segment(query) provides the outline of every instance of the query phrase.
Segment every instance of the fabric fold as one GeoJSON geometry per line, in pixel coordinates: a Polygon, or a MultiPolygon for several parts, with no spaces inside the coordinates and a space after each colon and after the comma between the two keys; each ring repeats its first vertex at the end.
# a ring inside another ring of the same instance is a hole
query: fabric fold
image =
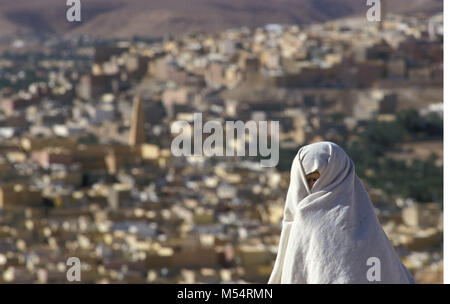
{"type": "Polygon", "coordinates": [[[292,222],[288,222],[284,221],[282,223],[282,227],[279,244],[277,256],[275,261],[273,270],[269,279],[269,284],[280,284],[281,282],[282,268],[284,264],[284,260],[286,249],[288,242],[290,234],[290,230],[292,225],[292,222]]]}

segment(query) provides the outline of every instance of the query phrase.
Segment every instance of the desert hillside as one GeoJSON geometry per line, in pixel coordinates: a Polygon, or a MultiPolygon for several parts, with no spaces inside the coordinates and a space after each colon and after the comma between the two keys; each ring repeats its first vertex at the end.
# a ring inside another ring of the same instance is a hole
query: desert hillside
{"type": "MultiPolygon", "coordinates": [[[[65,19],[67,7],[66,1],[46,0],[31,1],[27,0],[0,0],[0,37],[22,35],[45,36],[54,36],[88,34],[106,38],[119,37],[130,37],[134,35],[150,37],[157,37],[168,34],[176,34],[194,31],[217,31],[232,27],[247,26],[252,27],[270,23],[294,23],[299,24],[325,20],[352,15],[364,14],[367,9],[365,0],[244,0],[106,0],[96,0],[82,1],[82,23],[72,24],[65,19]]],[[[391,12],[411,13],[418,12],[431,13],[442,11],[442,0],[391,0],[386,3],[386,11],[391,12]]]]}

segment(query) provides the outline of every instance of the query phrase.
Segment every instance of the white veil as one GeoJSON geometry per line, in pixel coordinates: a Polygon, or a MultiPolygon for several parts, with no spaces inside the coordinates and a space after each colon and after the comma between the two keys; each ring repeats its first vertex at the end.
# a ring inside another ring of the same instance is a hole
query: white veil
{"type": "Polygon", "coordinates": [[[414,279],[403,265],[379,223],[368,195],[356,174],[353,162],[339,146],[330,142],[321,142],[305,146],[300,149],[292,164],[289,189],[287,194],[278,253],[271,276],[268,283],[415,283],[414,279]],[[306,179],[306,174],[319,170],[320,176],[310,191],[306,179]]]}

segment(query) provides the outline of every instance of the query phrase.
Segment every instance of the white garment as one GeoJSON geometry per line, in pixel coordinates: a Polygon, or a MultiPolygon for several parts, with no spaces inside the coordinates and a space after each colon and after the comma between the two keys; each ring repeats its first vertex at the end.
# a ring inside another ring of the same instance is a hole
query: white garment
{"type": "Polygon", "coordinates": [[[300,149],[293,162],[282,224],[282,229],[277,257],[268,283],[415,283],[414,279],[402,263],[379,223],[368,195],[355,172],[353,162],[339,146],[330,142],[321,142],[305,146],[300,149]],[[306,175],[315,171],[319,170],[320,176],[310,191],[306,179],[306,175]],[[375,261],[371,258],[378,258],[379,264],[375,261]]]}

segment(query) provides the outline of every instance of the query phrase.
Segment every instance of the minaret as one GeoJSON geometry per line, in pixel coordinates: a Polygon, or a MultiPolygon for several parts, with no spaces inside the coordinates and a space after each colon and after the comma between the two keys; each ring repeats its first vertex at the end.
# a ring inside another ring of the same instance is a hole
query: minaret
{"type": "Polygon", "coordinates": [[[384,23],[386,19],[386,9],[387,1],[381,0],[380,1],[380,7],[381,15],[380,17],[381,19],[378,25],[380,31],[384,30],[384,23]]]}
{"type": "Polygon", "coordinates": [[[143,104],[141,96],[135,96],[133,104],[133,108],[131,124],[129,141],[129,145],[134,148],[140,145],[145,142],[145,138],[144,125],[145,121],[143,104]]]}

